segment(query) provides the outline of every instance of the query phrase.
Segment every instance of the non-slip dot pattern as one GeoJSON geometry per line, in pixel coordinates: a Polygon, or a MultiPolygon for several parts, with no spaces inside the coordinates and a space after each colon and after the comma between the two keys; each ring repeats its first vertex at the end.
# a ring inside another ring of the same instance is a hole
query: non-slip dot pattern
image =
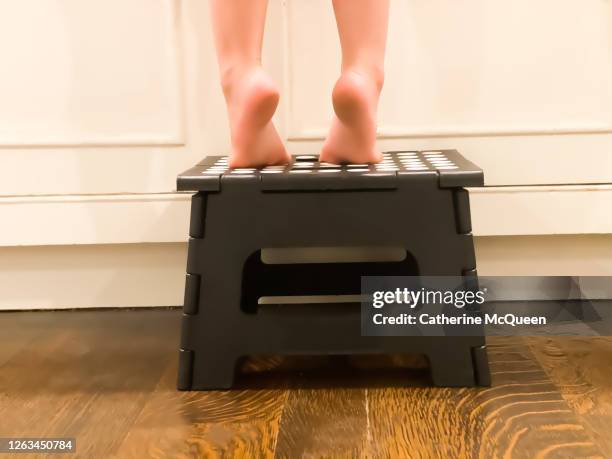
{"type": "Polygon", "coordinates": [[[245,176],[261,174],[278,174],[315,175],[320,173],[361,174],[396,172],[410,172],[414,173],[432,171],[458,170],[459,166],[443,151],[396,151],[384,153],[382,162],[373,165],[365,164],[357,164],[337,165],[318,161],[317,155],[301,155],[295,156],[289,165],[271,166],[260,168],[241,168],[229,169],[228,157],[208,157],[204,164],[202,174],[207,175],[230,175],[245,176]]]}

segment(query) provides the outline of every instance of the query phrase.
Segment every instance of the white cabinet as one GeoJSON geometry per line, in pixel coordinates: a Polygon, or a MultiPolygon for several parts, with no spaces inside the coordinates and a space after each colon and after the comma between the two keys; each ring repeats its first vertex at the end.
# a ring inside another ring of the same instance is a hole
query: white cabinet
{"type": "MultiPolygon", "coordinates": [[[[187,237],[188,195],[175,193],[175,176],[207,154],[228,154],[229,137],[210,30],[207,0],[0,0],[0,247],[87,244],[184,242],[187,237]]],[[[603,1],[514,0],[391,0],[386,86],[381,100],[379,129],[381,149],[423,149],[456,148],[485,169],[487,189],[472,194],[475,235],[532,235],[612,233],[612,3],[603,1]]],[[[282,100],[275,120],[292,153],[317,152],[332,114],[330,92],[339,71],[339,44],[330,0],[270,0],[264,50],[264,63],[281,88],[282,100]]]]}

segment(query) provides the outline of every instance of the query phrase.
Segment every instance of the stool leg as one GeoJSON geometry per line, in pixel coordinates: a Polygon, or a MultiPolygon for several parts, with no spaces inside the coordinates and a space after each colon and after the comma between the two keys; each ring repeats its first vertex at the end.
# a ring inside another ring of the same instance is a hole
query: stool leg
{"type": "Polygon", "coordinates": [[[233,384],[238,356],[248,352],[249,348],[247,313],[241,310],[241,285],[244,262],[254,250],[243,247],[233,247],[232,257],[227,255],[224,250],[232,245],[227,241],[217,239],[217,244],[210,244],[206,239],[190,241],[190,254],[195,261],[192,268],[201,278],[197,313],[186,316],[183,327],[183,347],[193,352],[193,364],[191,390],[230,389],[233,384]]]}
{"type": "Polygon", "coordinates": [[[442,387],[458,387],[475,386],[474,366],[470,347],[462,347],[442,352],[431,352],[428,356],[431,374],[434,385],[442,387]]]}
{"type": "Polygon", "coordinates": [[[233,386],[237,360],[235,356],[226,354],[216,349],[204,349],[200,348],[194,355],[194,368],[192,386],[192,390],[216,390],[229,389],[233,386]]]}

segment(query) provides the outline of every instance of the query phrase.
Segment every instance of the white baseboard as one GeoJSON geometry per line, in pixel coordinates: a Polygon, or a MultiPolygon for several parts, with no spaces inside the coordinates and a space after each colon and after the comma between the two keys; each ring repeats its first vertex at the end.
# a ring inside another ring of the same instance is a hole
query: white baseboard
{"type": "Polygon", "coordinates": [[[113,307],[133,307],[172,306],[181,304],[184,285],[187,247],[186,243],[168,244],[135,244],[10,247],[0,248],[0,310],[55,309],[113,307]]]}

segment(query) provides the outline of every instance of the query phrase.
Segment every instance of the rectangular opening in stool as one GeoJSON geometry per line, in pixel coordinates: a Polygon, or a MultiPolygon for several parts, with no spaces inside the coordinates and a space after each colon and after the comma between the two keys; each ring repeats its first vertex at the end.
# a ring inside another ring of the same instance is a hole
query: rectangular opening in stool
{"type": "Polygon", "coordinates": [[[276,250],[272,255],[262,256],[262,250],[253,253],[247,260],[243,268],[241,292],[241,307],[244,312],[256,313],[260,305],[271,304],[323,304],[360,303],[361,283],[362,276],[411,276],[418,275],[418,269],[414,258],[403,249],[391,248],[387,250],[372,251],[367,248],[343,248],[290,249],[276,250]],[[265,263],[265,259],[274,263],[265,263]]]}

